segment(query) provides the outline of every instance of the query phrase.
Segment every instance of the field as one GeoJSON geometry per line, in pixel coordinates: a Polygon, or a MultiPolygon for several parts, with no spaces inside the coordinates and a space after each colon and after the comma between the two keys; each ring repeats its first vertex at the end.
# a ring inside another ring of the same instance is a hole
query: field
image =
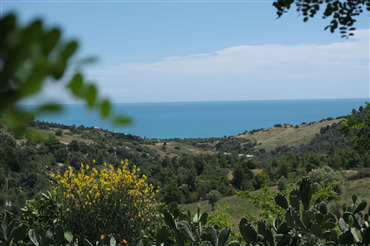
{"type": "Polygon", "coordinates": [[[182,143],[172,142],[167,142],[166,145],[166,151],[162,150],[163,144],[163,142],[160,142],[155,145],[147,145],[148,147],[160,155],[162,158],[167,155],[168,157],[172,158],[172,157],[181,155],[185,153],[191,155],[206,153],[212,154],[213,153],[218,153],[214,151],[208,151],[198,148],[194,147],[194,146],[182,143]],[[178,149],[174,148],[177,147],[178,149]]]}
{"type": "Polygon", "coordinates": [[[286,127],[276,127],[267,129],[251,134],[248,133],[236,136],[236,138],[242,138],[249,139],[257,141],[257,146],[255,146],[256,149],[261,148],[265,149],[267,151],[271,150],[278,146],[286,145],[291,146],[300,146],[301,144],[310,142],[314,138],[315,134],[320,133],[320,128],[331,124],[340,122],[343,119],[335,119],[330,121],[317,122],[310,125],[306,124],[301,125],[297,128],[288,126],[286,127]]]}

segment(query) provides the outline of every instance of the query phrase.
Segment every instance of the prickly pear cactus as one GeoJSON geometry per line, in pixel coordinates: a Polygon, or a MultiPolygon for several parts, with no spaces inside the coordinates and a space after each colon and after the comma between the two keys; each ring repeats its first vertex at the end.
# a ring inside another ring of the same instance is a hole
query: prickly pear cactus
{"type": "Polygon", "coordinates": [[[27,231],[27,226],[23,224],[17,224],[15,220],[13,218],[11,213],[6,211],[2,211],[0,217],[0,246],[9,246],[20,241],[25,238],[27,231]]]}
{"type": "Polygon", "coordinates": [[[298,190],[291,191],[288,198],[282,194],[275,195],[275,203],[286,211],[283,221],[280,219],[274,220],[271,216],[269,226],[263,221],[258,222],[258,231],[245,219],[242,219],[239,225],[240,232],[248,245],[287,245],[291,246],[296,245],[329,245],[333,246],[346,245],[370,246],[370,209],[364,216],[361,212],[367,207],[367,202],[364,200],[357,204],[357,195],[352,196],[353,205],[348,206],[344,205],[343,210],[339,215],[338,220],[334,215],[328,211],[327,203],[324,201],[310,208],[312,194],[312,185],[309,179],[303,179],[298,190]]]}
{"type": "Polygon", "coordinates": [[[204,245],[211,246],[240,246],[240,242],[233,241],[226,244],[229,238],[231,231],[229,228],[224,228],[219,232],[212,226],[203,227],[207,222],[208,213],[202,213],[199,206],[195,215],[191,216],[190,212],[181,211],[179,206],[175,203],[171,203],[165,208],[161,209],[164,221],[166,225],[157,232],[156,245],[163,245],[168,246],[172,245],[183,246],[187,245],[192,246],[200,246],[204,245]]]}

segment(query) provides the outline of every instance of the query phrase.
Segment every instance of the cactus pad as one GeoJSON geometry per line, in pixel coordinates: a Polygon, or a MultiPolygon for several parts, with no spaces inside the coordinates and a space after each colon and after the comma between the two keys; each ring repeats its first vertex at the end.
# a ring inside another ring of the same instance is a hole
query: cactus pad
{"type": "Polygon", "coordinates": [[[312,187],[310,179],[304,178],[301,183],[299,188],[300,196],[304,209],[307,210],[309,209],[309,205],[312,197],[312,187]]]}
{"type": "Polygon", "coordinates": [[[285,196],[281,194],[277,194],[275,197],[275,201],[277,205],[284,209],[288,209],[289,205],[287,200],[285,196]]]}

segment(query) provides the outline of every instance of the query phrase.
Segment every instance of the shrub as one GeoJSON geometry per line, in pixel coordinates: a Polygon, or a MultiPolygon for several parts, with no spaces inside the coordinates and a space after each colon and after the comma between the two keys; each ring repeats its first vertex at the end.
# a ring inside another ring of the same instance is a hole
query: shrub
{"type": "Polygon", "coordinates": [[[336,184],[333,188],[336,193],[341,194],[343,193],[344,189],[344,180],[340,173],[335,171],[326,165],[325,167],[317,169],[313,169],[308,175],[308,177],[313,184],[313,190],[314,192],[318,191],[318,188],[321,187],[323,188],[329,185],[333,182],[337,183],[336,184]]]}
{"type": "Polygon", "coordinates": [[[278,183],[278,189],[279,191],[283,191],[284,190],[286,185],[288,182],[283,175],[279,180],[278,183]]]}
{"type": "Polygon", "coordinates": [[[59,129],[55,131],[55,135],[58,136],[62,136],[62,131],[63,130],[59,129]]]}
{"type": "Polygon", "coordinates": [[[157,204],[154,196],[155,194],[153,186],[146,183],[146,176],[139,177],[138,173],[141,169],[134,167],[131,173],[127,168],[128,164],[127,159],[125,164],[122,160],[123,167],[115,170],[112,165],[99,171],[94,168],[90,170],[88,165],[84,168],[82,162],[79,172],[75,174],[70,166],[63,176],[51,174],[57,185],[54,189],[57,199],[60,203],[61,214],[59,220],[63,221],[63,226],[74,234],[78,234],[83,233],[91,241],[98,239],[98,237],[104,230],[114,226],[119,233],[121,238],[131,242],[136,241],[142,231],[147,232],[153,224],[154,226],[155,211],[157,204]]]}
{"type": "Polygon", "coordinates": [[[359,170],[358,171],[358,172],[348,177],[349,180],[354,180],[359,179],[366,178],[370,177],[370,168],[363,168],[359,170]]]}

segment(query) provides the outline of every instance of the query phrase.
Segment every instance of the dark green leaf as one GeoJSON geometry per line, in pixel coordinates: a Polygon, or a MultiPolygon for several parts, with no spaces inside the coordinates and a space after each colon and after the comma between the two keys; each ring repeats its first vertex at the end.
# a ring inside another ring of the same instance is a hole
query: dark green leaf
{"type": "Polygon", "coordinates": [[[82,87],[83,83],[83,78],[81,74],[79,73],[77,74],[76,74],[70,82],[68,86],[72,91],[75,95],[77,95],[82,87]]]}
{"type": "Polygon", "coordinates": [[[96,99],[97,94],[97,90],[95,86],[96,85],[90,85],[87,92],[86,99],[90,107],[91,105],[91,108],[94,104],[96,99]]]}
{"type": "Polygon", "coordinates": [[[156,236],[157,244],[158,245],[159,245],[165,242],[167,239],[169,235],[169,233],[167,229],[163,227],[157,232],[157,238],[156,236]]]}
{"type": "Polygon", "coordinates": [[[54,29],[50,31],[46,36],[42,47],[45,54],[47,55],[53,50],[59,39],[61,34],[59,29],[54,29]]]}
{"type": "Polygon", "coordinates": [[[44,105],[39,108],[39,111],[42,112],[52,111],[57,112],[62,110],[62,107],[60,105],[52,104],[46,104],[48,105],[44,105]]]}
{"type": "Polygon", "coordinates": [[[63,58],[66,60],[67,59],[74,54],[74,53],[77,49],[78,45],[78,43],[74,41],[73,41],[69,43],[68,44],[65,48],[62,54],[63,54],[63,58]]]}
{"type": "Polygon", "coordinates": [[[132,123],[132,120],[131,119],[126,117],[119,116],[117,117],[116,117],[114,121],[116,125],[128,124],[132,123]]]}
{"type": "Polygon", "coordinates": [[[25,97],[34,94],[39,91],[40,91],[44,77],[43,78],[42,74],[33,74],[27,81],[23,86],[22,92],[22,96],[25,97]]]}
{"type": "Polygon", "coordinates": [[[102,116],[105,118],[109,116],[110,112],[111,109],[109,101],[105,100],[102,105],[101,110],[102,116]]]}

